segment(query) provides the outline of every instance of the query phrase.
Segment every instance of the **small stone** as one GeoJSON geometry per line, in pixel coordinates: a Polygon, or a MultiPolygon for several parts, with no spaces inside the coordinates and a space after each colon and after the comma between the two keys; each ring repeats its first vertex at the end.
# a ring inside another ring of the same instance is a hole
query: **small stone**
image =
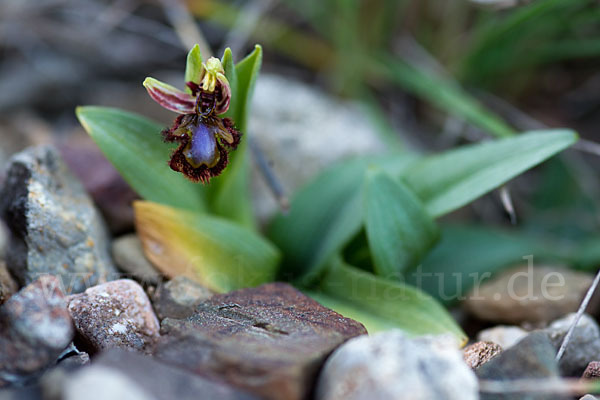
{"type": "Polygon", "coordinates": [[[587,290],[591,286],[594,276],[588,273],[578,272],[563,267],[545,266],[536,267],[524,265],[504,271],[493,279],[472,290],[464,303],[467,310],[480,319],[489,321],[516,324],[524,322],[548,322],[567,314],[576,311],[587,290]]]}
{"type": "Polygon", "coordinates": [[[153,297],[153,306],[160,321],[167,317],[171,318],[180,319],[186,318],[192,315],[197,305],[203,301],[213,296],[213,292],[194,281],[184,276],[178,276],[157,287],[155,295],[153,297]]]}
{"type": "Polygon", "coordinates": [[[114,261],[119,268],[125,272],[131,275],[131,277],[143,283],[157,284],[159,282],[161,275],[148,260],[145,256],[143,250],[141,243],[136,234],[128,234],[115,239],[112,244],[112,253],[114,261]]]}
{"type": "MultiPolygon", "coordinates": [[[[505,350],[474,371],[479,379],[499,381],[507,381],[523,379],[548,378],[556,378],[560,377],[558,365],[555,359],[556,351],[546,333],[537,331],[530,334],[510,348],[505,350]]],[[[514,400],[550,400],[569,399],[570,397],[564,397],[554,394],[537,394],[511,393],[499,394],[481,393],[481,400],[493,400],[497,399],[514,400]]]]}
{"type": "MultiPolygon", "coordinates": [[[[134,382],[121,372],[102,366],[93,365],[79,371],[70,378],[65,380],[62,396],[62,400],[79,400],[83,399],[90,400],[121,399],[134,400],[154,400],[156,399],[150,391],[134,382]]],[[[162,379],[162,377],[155,377],[155,379],[162,379]]]]}
{"type": "Polygon", "coordinates": [[[584,371],[582,378],[587,379],[596,379],[600,378],[600,361],[593,361],[588,364],[588,365],[584,371]]]}
{"type": "Polygon", "coordinates": [[[229,383],[245,389],[271,400],[304,400],[310,393],[319,369],[327,356],[338,346],[354,336],[365,334],[366,330],[360,323],[344,317],[312,300],[288,284],[280,283],[270,283],[254,288],[244,289],[214,296],[198,305],[193,316],[186,319],[163,319],[161,328],[162,336],[154,353],[157,358],[205,376],[224,379],[229,383]]]}
{"type": "Polygon", "coordinates": [[[78,333],[96,351],[115,347],[140,351],[149,351],[159,335],[159,325],[148,298],[142,287],[132,280],[124,279],[110,282],[87,289],[84,293],[70,296],[68,308],[78,333]]]}
{"type": "Polygon", "coordinates": [[[491,342],[485,342],[481,341],[472,344],[466,347],[463,351],[463,356],[465,361],[470,368],[475,369],[484,364],[497,355],[502,351],[502,347],[495,343],[491,342]]]}
{"type": "Polygon", "coordinates": [[[598,400],[598,398],[597,397],[590,394],[588,394],[584,395],[584,396],[579,399],[581,400],[598,400]]]}
{"type": "Polygon", "coordinates": [[[108,235],[103,220],[82,186],[70,172],[55,149],[51,147],[42,146],[28,149],[11,157],[4,186],[0,194],[0,211],[12,233],[10,246],[8,248],[6,262],[14,277],[22,284],[28,284],[41,275],[48,274],[55,275],[61,279],[67,293],[81,292],[91,285],[107,281],[116,270],[111,260],[108,249],[108,235]]]}
{"type": "Polygon", "coordinates": [[[18,379],[22,376],[39,371],[54,362],[71,341],[73,337],[73,329],[71,319],[67,310],[64,295],[60,288],[60,281],[54,276],[42,276],[21,290],[0,307],[0,363],[0,380],[7,382],[18,379]]]}
{"type": "Polygon", "coordinates": [[[18,285],[13,279],[9,271],[8,270],[4,261],[0,260],[0,305],[7,301],[10,297],[18,291],[18,285]]]}
{"type": "Polygon", "coordinates": [[[94,361],[94,366],[106,368],[123,375],[132,383],[147,390],[156,400],[194,400],[201,399],[238,400],[258,400],[258,398],[232,386],[222,383],[218,380],[209,379],[175,367],[161,363],[155,359],[141,354],[116,349],[112,349],[98,356],[94,361]]]}
{"type": "Polygon", "coordinates": [[[399,330],[393,330],[369,336],[362,336],[349,341],[337,349],[327,361],[320,375],[315,398],[319,400],[383,400],[390,399],[403,400],[458,399],[462,400],[477,399],[477,381],[474,373],[464,362],[456,342],[445,337],[423,337],[411,339],[399,330]]]}
{"type": "MultiPolygon", "coordinates": [[[[589,363],[596,360],[600,360],[600,329],[594,319],[585,313],[579,321],[572,335],[568,345],[560,361],[560,368],[562,375],[576,377],[580,376],[589,363]]],[[[572,313],[561,319],[555,321],[547,328],[543,331],[547,333],[557,352],[566,334],[573,322],[576,314],[572,313]]]]}
{"type": "Polygon", "coordinates": [[[517,326],[510,326],[501,325],[483,330],[478,333],[477,337],[479,341],[483,341],[496,343],[503,349],[508,349],[528,335],[528,332],[517,326]]]}

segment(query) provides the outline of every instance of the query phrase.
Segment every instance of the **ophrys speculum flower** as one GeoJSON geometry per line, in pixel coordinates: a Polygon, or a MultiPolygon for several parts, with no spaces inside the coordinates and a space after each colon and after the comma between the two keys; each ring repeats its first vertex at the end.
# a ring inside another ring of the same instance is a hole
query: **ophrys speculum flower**
{"type": "Polygon", "coordinates": [[[182,173],[191,181],[206,183],[212,178],[220,174],[228,164],[228,153],[236,148],[239,143],[241,135],[235,128],[232,119],[219,117],[228,110],[231,97],[231,89],[219,59],[211,57],[205,63],[201,63],[198,50],[194,47],[188,56],[188,63],[186,73],[186,92],[152,78],[147,78],[143,83],[151,97],[164,108],[180,114],[175,120],[173,126],[163,131],[164,141],[180,143],[178,147],[173,153],[169,164],[172,169],[182,173]]]}

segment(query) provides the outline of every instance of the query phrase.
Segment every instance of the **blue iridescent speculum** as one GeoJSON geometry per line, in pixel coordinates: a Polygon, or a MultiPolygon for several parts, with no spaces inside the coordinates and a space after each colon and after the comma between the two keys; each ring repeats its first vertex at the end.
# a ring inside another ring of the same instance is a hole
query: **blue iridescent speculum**
{"type": "Polygon", "coordinates": [[[220,60],[212,57],[202,64],[197,45],[189,52],[186,73],[186,92],[152,78],[146,78],[144,84],[150,96],[163,107],[180,114],[175,120],[173,126],[162,131],[165,142],[175,142],[180,144],[173,153],[169,162],[171,169],[182,173],[189,179],[195,182],[208,183],[211,178],[219,175],[227,165],[229,152],[237,148],[242,134],[235,129],[233,120],[219,116],[228,110],[231,98],[231,90],[220,60]]]}

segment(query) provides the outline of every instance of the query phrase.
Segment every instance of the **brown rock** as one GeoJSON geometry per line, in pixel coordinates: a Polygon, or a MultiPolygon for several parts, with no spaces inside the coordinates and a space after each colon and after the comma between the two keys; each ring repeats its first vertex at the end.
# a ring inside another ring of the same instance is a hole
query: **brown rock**
{"type": "Polygon", "coordinates": [[[20,375],[26,375],[42,369],[54,361],[73,339],[73,329],[70,316],[66,308],[65,296],[60,288],[60,280],[53,276],[47,275],[39,278],[10,298],[0,309],[0,381],[10,382],[18,380],[20,375]]]}
{"type": "Polygon", "coordinates": [[[78,333],[96,351],[114,347],[144,351],[148,351],[159,336],[159,324],[153,311],[148,297],[140,285],[132,280],[122,279],[89,288],[83,293],[70,296],[68,308],[78,333]]]}
{"type": "Polygon", "coordinates": [[[467,310],[480,319],[489,321],[516,324],[524,322],[549,322],[566,314],[576,311],[582,299],[593,280],[593,275],[586,273],[578,272],[561,267],[547,266],[537,266],[533,267],[525,265],[504,271],[493,279],[473,289],[464,303],[467,310]]]}
{"type": "Polygon", "coordinates": [[[472,344],[466,347],[463,351],[463,356],[466,363],[473,369],[475,369],[482,365],[500,353],[503,349],[498,344],[491,342],[484,342],[480,341],[472,344]]]}
{"type": "Polygon", "coordinates": [[[600,378],[600,361],[593,361],[588,364],[582,376],[582,378],[587,379],[596,379],[600,378]]]}
{"type": "Polygon", "coordinates": [[[2,304],[10,298],[14,294],[18,291],[18,285],[13,279],[8,270],[4,261],[0,260],[0,304],[2,304]]]}
{"type": "Polygon", "coordinates": [[[268,399],[284,399],[289,400],[304,399],[309,395],[319,369],[327,356],[338,346],[350,338],[367,333],[360,323],[344,317],[312,300],[291,286],[283,283],[271,283],[255,288],[239,290],[228,294],[216,295],[204,302],[199,304],[194,315],[184,320],[165,318],[161,328],[162,334],[155,355],[159,358],[206,376],[221,377],[230,383],[244,388],[268,399]]]}
{"type": "Polygon", "coordinates": [[[196,306],[205,300],[213,296],[214,293],[207,288],[184,276],[178,276],[158,287],[153,297],[153,306],[160,321],[167,317],[171,318],[182,319],[193,315],[196,306]]]}

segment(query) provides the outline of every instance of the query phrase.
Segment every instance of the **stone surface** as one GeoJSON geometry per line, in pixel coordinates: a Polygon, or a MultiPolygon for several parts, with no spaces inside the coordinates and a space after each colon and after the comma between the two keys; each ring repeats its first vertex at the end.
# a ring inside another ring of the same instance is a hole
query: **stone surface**
{"type": "Polygon", "coordinates": [[[133,400],[154,400],[156,399],[149,390],[133,382],[124,374],[106,367],[94,365],[90,367],[82,369],[69,379],[65,379],[65,383],[62,392],[62,400],[79,400],[83,399],[90,400],[122,399],[133,400]]]}
{"type": "Polygon", "coordinates": [[[401,400],[458,399],[462,400],[477,399],[477,380],[471,369],[465,364],[455,341],[441,337],[424,337],[413,339],[408,338],[400,331],[394,330],[370,336],[362,336],[351,340],[337,349],[327,361],[320,375],[315,398],[319,400],[361,400],[365,399],[380,400],[392,399],[401,400]]]}
{"type": "MultiPolygon", "coordinates": [[[[370,118],[357,104],[339,101],[312,86],[287,78],[263,73],[257,81],[253,97],[249,126],[253,140],[263,152],[266,159],[288,194],[292,193],[325,167],[336,161],[356,155],[370,154],[385,151],[385,146],[380,139],[375,127],[369,123],[370,118]],[[285,101],[282,101],[282,93],[285,93],[285,101]]],[[[252,169],[254,175],[252,191],[254,199],[253,203],[257,216],[263,221],[279,209],[257,166],[252,169]]]]}
{"type": "Polygon", "coordinates": [[[474,315],[483,320],[516,324],[524,322],[548,322],[576,310],[593,280],[593,275],[575,271],[560,267],[544,266],[531,267],[525,265],[507,270],[472,291],[464,303],[465,307],[474,315]]]}
{"type": "Polygon", "coordinates": [[[584,371],[582,378],[587,379],[596,379],[600,378],[600,361],[593,361],[588,364],[588,365],[584,371]]]}
{"type": "Polygon", "coordinates": [[[248,390],[268,399],[282,399],[291,400],[304,399],[309,395],[318,371],[328,354],[345,341],[367,332],[360,323],[344,317],[310,299],[288,284],[273,283],[214,296],[198,305],[194,315],[186,319],[164,319],[161,328],[162,335],[154,355],[165,361],[185,368],[205,376],[222,378],[230,383],[248,390]]]}
{"type": "MultiPolygon", "coordinates": [[[[533,332],[515,345],[505,350],[475,370],[478,378],[486,380],[507,381],[520,379],[549,378],[558,378],[559,370],[555,357],[556,351],[545,332],[533,332]]],[[[497,399],[514,400],[552,400],[569,399],[570,397],[564,397],[554,394],[533,394],[517,393],[503,394],[481,393],[481,400],[493,400],[497,399]]]]}
{"type": "Polygon", "coordinates": [[[111,274],[116,272],[109,255],[107,231],[100,215],[82,186],[70,172],[54,148],[45,146],[26,149],[11,158],[8,169],[5,184],[0,194],[0,211],[12,233],[10,245],[7,252],[7,265],[15,277],[22,284],[29,283],[42,274],[50,273],[61,278],[66,292],[81,292],[87,287],[108,280],[111,274]]]}
{"type": "Polygon", "coordinates": [[[186,318],[192,315],[197,305],[203,301],[213,296],[213,292],[201,285],[183,276],[178,276],[159,286],[158,286],[153,298],[153,306],[160,321],[167,317],[179,319],[186,318]]]}
{"type": "Polygon", "coordinates": [[[136,194],[124,180],[111,163],[107,160],[98,147],[87,134],[73,135],[58,145],[62,156],[73,172],[80,180],[104,216],[111,231],[115,233],[127,232],[133,229],[134,215],[132,205],[133,200],[139,198],[136,194]]]}
{"type": "Polygon", "coordinates": [[[73,319],[77,332],[94,351],[102,350],[114,347],[129,349],[146,352],[150,350],[159,335],[159,325],[148,298],[142,287],[132,280],[124,279],[109,282],[87,289],[84,293],[70,296],[68,309],[73,319]]]}
{"type": "Polygon", "coordinates": [[[71,341],[73,337],[73,330],[64,295],[60,288],[60,281],[52,276],[42,276],[21,290],[0,307],[0,381],[10,382],[18,380],[22,376],[36,372],[54,362],[71,341]]]}
{"type": "Polygon", "coordinates": [[[598,400],[598,398],[597,397],[590,394],[586,394],[586,395],[580,398],[580,400],[598,400]]]}
{"type": "Polygon", "coordinates": [[[147,259],[144,254],[140,240],[136,234],[127,234],[112,241],[112,252],[113,258],[117,266],[128,275],[140,282],[153,284],[157,284],[161,278],[160,274],[147,259]]]}
{"type": "Polygon", "coordinates": [[[195,400],[200,398],[207,399],[232,400],[252,400],[258,398],[239,389],[215,380],[205,378],[176,367],[161,363],[153,358],[139,354],[115,349],[102,354],[94,360],[94,367],[108,368],[125,376],[134,384],[145,389],[157,400],[195,400]]]}
{"type": "MultiPolygon", "coordinates": [[[[560,369],[562,374],[568,376],[579,377],[586,367],[591,361],[600,360],[600,329],[594,319],[584,313],[579,321],[572,335],[568,345],[560,361],[560,369]]],[[[574,313],[555,321],[543,331],[548,335],[557,352],[563,340],[575,317],[574,313]]]]}
{"type": "Polygon", "coordinates": [[[8,270],[4,261],[0,260],[0,305],[9,299],[12,295],[16,293],[18,289],[18,285],[13,279],[9,271],[8,270]]]}
{"type": "Polygon", "coordinates": [[[468,366],[474,369],[479,367],[487,362],[494,357],[498,355],[502,351],[502,347],[497,344],[492,342],[487,342],[481,341],[472,344],[466,347],[463,351],[463,355],[464,359],[468,366]]]}
{"type": "Polygon", "coordinates": [[[529,333],[518,326],[510,326],[500,325],[480,331],[477,336],[478,340],[496,343],[504,349],[508,349],[525,337],[529,333]]]}

